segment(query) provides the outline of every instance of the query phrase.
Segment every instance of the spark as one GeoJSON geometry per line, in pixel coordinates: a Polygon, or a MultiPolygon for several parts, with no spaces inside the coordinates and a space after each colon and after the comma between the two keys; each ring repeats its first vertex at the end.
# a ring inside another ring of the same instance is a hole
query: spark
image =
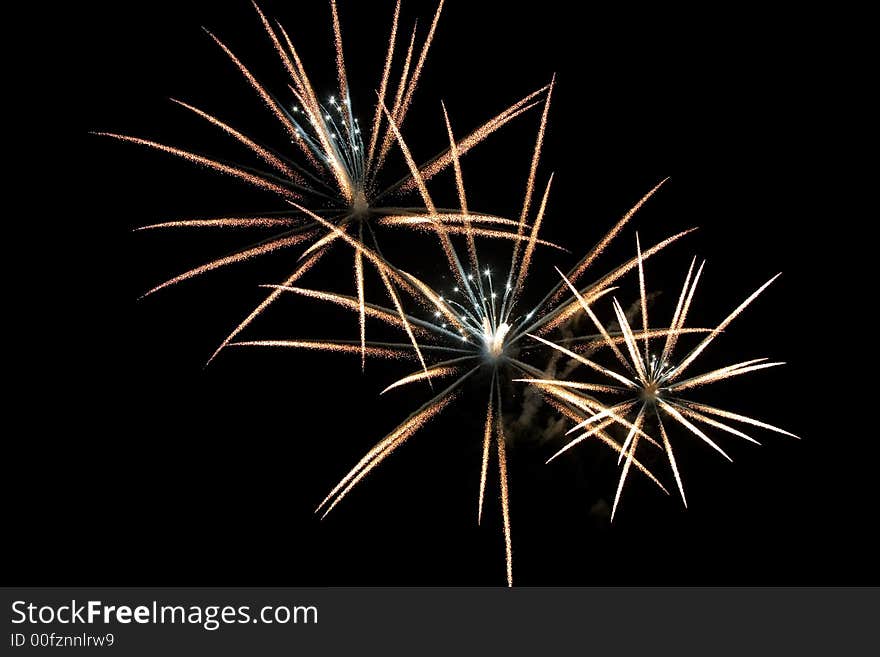
{"type": "MultiPolygon", "coordinates": [[[[287,75],[287,91],[294,102],[281,103],[278,93],[270,92],[220,38],[207,32],[260,99],[297,151],[291,154],[265,146],[210,113],[178,99],[172,101],[224,132],[264,164],[266,169],[228,163],[147,139],[106,132],[96,134],[158,150],[235,178],[270,193],[284,202],[295,201],[313,209],[331,224],[350,231],[379,250],[375,228],[385,224],[377,219],[390,215],[423,220],[423,224],[401,221],[398,226],[435,229],[455,214],[465,214],[464,224],[477,226],[476,235],[490,239],[511,238],[502,231],[485,229],[500,222],[496,217],[416,207],[393,207],[386,201],[392,194],[414,190],[413,181],[436,175],[510,121],[534,106],[547,86],[530,93],[447,148],[388,185],[386,159],[413,102],[443,8],[443,0],[439,2],[426,35],[418,48],[414,28],[396,86],[393,109],[386,117],[385,100],[394,85],[392,71],[400,59],[398,39],[401,1],[395,3],[380,82],[376,110],[367,139],[361,132],[350,95],[341,23],[335,0],[330,0],[337,90],[322,103],[291,38],[281,24],[272,24],[256,3],[253,8],[287,75]]],[[[175,276],[148,290],[144,296],[215,270],[295,245],[308,246],[309,268],[297,263],[292,273],[279,284],[290,285],[325,256],[337,239],[327,227],[299,209],[290,209],[274,223],[259,217],[230,219],[184,220],[153,224],[145,228],[279,228],[275,237],[175,276]]],[[[250,312],[220,344],[209,363],[280,297],[277,288],[250,312]]],[[[363,262],[355,255],[352,276],[359,300],[365,299],[363,262]]],[[[365,313],[362,303],[358,321],[363,328],[365,313]]],[[[384,291],[393,296],[394,281],[389,282],[384,291]]]]}
{"type": "MultiPolygon", "coordinates": [[[[568,435],[606,418],[629,430],[618,457],[622,465],[611,513],[612,522],[619,505],[629,471],[642,440],[662,449],[666,456],[685,508],[687,504],[682,478],[664,421],[670,419],[728,460],[733,460],[698,424],[703,424],[757,444],[755,439],[716,418],[736,421],[794,437],[790,432],[752,418],[694,402],[679,396],[683,391],[784,364],[763,358],[748,360],[682,379],[682,375],[714,339],[777,278],[778,274],[762,285],[713,329],[687,329],[684,325],[705,262],[694,272],[695,260],[691,262],[668,329],[650,329],[644,267],[645,254],[636,236],[639,301],[642,329],[640,333],[635,332],[617,299],[613,299],[613,309],[621,329],[613,338],[598,320],[586,295],[577,290],[568,277],[560,272],[562,280],[603,338],[600,343],[591,336],[586,340],[593,350],[607,346],[623,369],[615,371],[573,352],[561,344],[537,338],[558,351],[612,380],[612,384],[532,378],[526,380],[546,394],[561,399],[570,399],[573,390],[585,391],[579,406],[581,413],[572,417],[576,423],[568,435]],[[674,359],[674,349],[680,337],[689,333],[706,334],[695,347],[678,360],[674,359]],[[594,393],[617,399],[612,406],[603,405],[593,397],[594,393]],[[659,432],[659,441],[648,434],[652,423],[659,432]],[[663,343],[659,351],[651,348],[653,344],[663,343]]],[[[583,434],[568,442],[557,454],[561,454],[583,440],[583,434]]]]}

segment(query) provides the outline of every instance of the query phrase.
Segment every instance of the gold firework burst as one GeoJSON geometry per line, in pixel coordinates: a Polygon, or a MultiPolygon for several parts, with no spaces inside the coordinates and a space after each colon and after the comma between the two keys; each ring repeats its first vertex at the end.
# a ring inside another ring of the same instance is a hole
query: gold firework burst
{"type": "Polygon", "coordinates": [[[591,306],[593,302],[580,293],[568,278],[559,272],[578,304],[603,337],[600,344],[590,335],[585,341],[594,348],[603,346],[612,352],[619,369],[611,369],[564,346],[536,335],[531,336],[605,378],[599,383],[533,378],[520,379],[537,387],[550,398],[576,400],[582,412],[569,417],[576,422],[567,435],[578,434],[551,457],[550,461],[613,425],[627,432],[617,461],[622,465],[611,515],[613,521],[630,468],[641,444],[648,444],[665,452],[683,502],[687,506],[683,483],[664,421],[671,419],[732,462],[732,458],[699,426],[708,426],[757,444],[756,440],[739,429],[720,420],[736,422],[795,437],[792,433],[750,417],[686,399],[681,394],[701,386],[784,364],[764,358],[751,359],[695,375],[684,376],[693,363],[730,323],[781,274],[774,276],[749,296],[712,330],[698,329],[706,334],[696,346],[679,359],[675,360],[675,349],[682,334],[686,333],[685,323],[705,262],[694,272],[695,258],[689,268],[669,327],[661,330],[650,330],[644,270],[644,257],[637,236],[637,252],[641,332],[634,331],[617,298],[613,300],[613,309],[620,328],[620,337],[612,337],[599,321],[591,306]],[[600,402],[594,395],[608,395],[613,401],[600,402]]]}
{"type": "MultiPolygon", "coordinates": [[[[268,229],[276,233],[261,242],[179,274],[150,289],[146,295],[221,268],[294,247],[306,247],[282,286],[292,286],[315,266],[343,234],[369,241],[377,251],[376,229],[380,226],[426,229],[436,232],[447,251],[448,234],[467,232],[490,238],[514,238],[497,226],[504,223],[495,217],[439,208],[403,207],[388,202],[392,194],[416,189],[416,177],[410,172],[391,184],[383,183],[388,155],[411,106],[439,22],[444,0],[440,1],[420,48],[416,48],[417,31],[414,27],[400,63],[399,40],[400,0],[395,3],[375,112],[370,125],[363,130],[352,106],[336,0],[330,0],[338,94],[321,101],[288,32],[278,23],[273,24],[254,2],[260,22],[287,74],[291,104],[282,103],[269,91],[221,39],[208,32],[257,94],[299,154],[299,159],[262,145],[215,116],[182,101],[173,101],[226,133],[264,164],[262,169],[219,161],[187,150],[141,138],[104,132],[99,134],[162,151],[235,178],[266,191],[293,205],[289,212],[270,217],[229,217],[172,221],[149,225],[143,229],[200,228],[268,229]],[[391,71],[396,67],[400,70],[395,86],[391,71]],[[341,230],[328,230],[327,223],[341,230]]],[[[417,168],[421,182],[442,171],[498,129],[536,105],[547,86],[525,96],[417,168]]],[[[353,272],[359,308],[362,359],[367,356],[364,336],[365,306],[363,253],[355,250],[353,272]]],[[[282,289],[276,288],[248,314],[222,342],[208,362],[279,298],[282,289]]],[[[380,270],[379,274],[390,296],[397,297],[393,280],[380,270]]]]}
{"type": "MultiPolygon", "coordinates": [[[[411,343],[365,343],[367,348],[379,350],[379,357],[395,351],[400,358],[419,357],[422,368],[386,386],[384,393],[412,383],[453,377],[451,383],[424,403],[375,446],[337,484],[316,509],[326,515],[377,466],[461,395],[465,382],[489,382],[481,397],[488,398],[485,414],[477,520],[481,522],[488,471],[494,453],[497,459],[508,585],[512,585],[512,551],[507,453],[503,418],[504,396],[515,376],[541,377],[541,371],[527,362],[530,350],[544,349],[543,339],[532,339],[531,334],[547,332],[573,314],[577,301],[564,301],[561,281],[528,311],[518,310],[546,210],[552,179],[550,175],[537,209],[533,209],[537,172],[551,99],[548,94],[531,160],[509,267],[499,276],[481,262],[474,241],[475,232],[468,220],[467,198],[455,140],[448,115],[444,113],[461,212],[467,257],[461,260],[450,238],[443,243],[454,287],[446,293],[438,292],[425,282],[382,261],[372,249],[316,215],[316,219],[376,266],[432,314],[421,318],[402,310],[396,296],[394,309],[366,303],[365,315],[406,331],[411,343]]],[[[578,291],[582,298],[594,301],[610,291],[609,286],[643,261],[691,231],[683,231],[662,241],[578,291]]],[[[640,200],[569,272],[569,280],[578,280],[640,208],[659,188],[662,182],[640,200]]],[[[355,350],[356,341],[263,340],[231,343],[238,346],[307,348],[338,352],[355,350]]],[[[391,125],[429,214],[437,215],[433,200],[405,142],[392,120],[391,125]]],[[[361,301],[344,295],[284,285],[280,289],[356,310],[361,301]]],[[[562,388],[552,403],[564,413],[576,417],[585,410],[580,398],[566,398],[568,391],[562,388]]],[[[622,454],[623,446],[601,428],[595,433],[607,446],[622,454]]],[[[659,486],[663,485],[634,457],[631,464],[659,486]]],[[[591,337],[602,341],[604,333],[591,337]]]]}

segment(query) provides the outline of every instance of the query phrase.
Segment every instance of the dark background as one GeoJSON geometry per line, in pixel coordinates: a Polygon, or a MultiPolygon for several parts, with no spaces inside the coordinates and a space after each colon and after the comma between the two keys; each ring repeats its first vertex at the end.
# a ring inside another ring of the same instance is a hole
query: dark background
{"type": "MultiPolygon", "coordinates": [[[[357,357],[230,349],[208,368],[202,367],[216,346],[261,297],[257,284],[278,281],[291,268],[291,251],[175,286],[141,302],[138,295],[172,275],[253,241],[249,234],[131,234],[133,227],[164,220],[276,210],[274,198],[164,155],[86,134],[95,129],[138,135],[233,160],[243,156],[233,142],[166,100],[172,96],[194,103],[271,145],[283,146],[283,136],[257,98],[199,26],[214,30],[271,89],[283,90],[283,72],[248,2],[91,3],[58,21],[64,38],[50,63],[33,63],[42,91],[53,97],[25,158],[46,175],[25,178],[27,233],[14,292],[25,291],[9,312],[26,333],[8,347],[26,366],[15,370],[6,468],[8,561],[15,584],[190,585],[497,585],[505,582],[500,516],[491,477],[483,528],[475,525],[483,393],[468,395],[388,460],[322,522],[312,508],[368,448],[426,398],[418,386],[377,398],[377,391],[413,367],[372,361],[362,377],[357,357]]],[[[439,100],[444,98],[459,134],[559,74],[539,183],[557,172],[543,236],[565,242],[574,255],[540,253],[527,298],[555,282],[552,265],[568,266],[660,178],[672,178],[602,260],[602,272],[633,253],[635,227],[646,243],[693,225],[701,228],[650,263],[648,287],[665,290],[655,313],[667,318],[692,254],[710,260],[690,318],[695,325],[716,322],[777,270],[785,273],[706,353],[705,367],[766,355],[790,364],[727,383],[702,397],[791,430],[803,441],[755,430],[763,448],[717,436],[736,461],[730,464],[677,428],[674,437],[691,508],[634,478],[612,527],[600,510],[616,487],[615,458],[597,445],[583,446],[549,467],[542,464],[559,444],[519,444],[510,457],[515,579],[520,584],[876,584],[874,441],[868,379],[872,299],[856,250],[872,208],[850,201],[861,189],[845,148],[857,150],[846,99],[858,56],[829,43],[838,25],[822,16],[721,7],[686,16],[628,5],[613,9],[551,1],[516,8],[510,3],[448,1],[405,131],[417,155],[426,158],[445,144],[439,100]]],[[[539,114],[531,112],[492,137],[464,160],[472,208],[517,214],[539,114]]],[[[340,6],[350,79],[358,115],[370,116],[393,4],[348,2],[340,6]]],[[[329,10],[324,2],[265,1],[262,8],[287,26],[322,94],[334,92],[329,10]]],[[[248,331],[251,337],[356,337],[356,318],[291,297],[248,331]]],[[[341,250],[303,283],[350,291],[349,254],[341,250]]],[[[404,265],[430,280],[440,253],[432,241],[417,237],[404,265]]],[[[414,0],[404,3],[402,29],[417,16],[424,31],[434,7],[414,0]]],[[[452,199],[448,176],[434,183],[439,198],[452,199]]],[[[631,275],[619,295],[631,301],[638,290],[631,275]]],[[[671,490],[675,485],[661,461],[657,470],[671,490]]]]}

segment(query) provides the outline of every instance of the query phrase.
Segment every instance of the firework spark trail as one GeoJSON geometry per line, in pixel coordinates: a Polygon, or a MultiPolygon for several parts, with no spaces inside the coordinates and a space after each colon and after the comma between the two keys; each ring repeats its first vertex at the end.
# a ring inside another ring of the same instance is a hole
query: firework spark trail
{"type": "MultiPolygon", "coordinates": [[[[360,299],[339,294],[326,292],[293,286],[277,285],[262,285],[261,287],[280,290],[319,300],[330,302],[356,312],[360,312],[361,306],[360,299]]],[[[365,302],[363,308],[365,316],[376,319],[393,327],[403,329],[403,325],[398,315],[374,304],[365,302]]],[[[410,315],[406,315],[414,333],[422,337],[429,337],[433,333],[422,326],[424,322],[410,315]]]]}
{"type": "Polygon", "coordinates": [[[478,502],[478,508],[477,525],[481,524],[487,477],[490,455],[490,451],[491,439],[495,423],[494,418],[493,402],[496,379],[496,375],[494,372],[490,386],[485,425],[482,451],[481,468],[478,502]]]}
{"type": "Polygon", "coordinates": [[[367,161],[367,167],[369,168],[373,160],[380,127],[383,114],[381,108],[384,104],[393,58],[396,40],[400,9],[400,0],[396,2],[388,44],[387,52],[379,89],[378,96],[379,101],[376,106],[369,145],[367,161]]]}
{"type": "Polygon", "coordinates": [[[141,231],[171,228],[210,228],[214,227],[229,228],[262,228],[291,227],[299,223],[294,218],[261,217],[225,217],[222,218],[183,220],[170,221],[138,227],[134,231],[141,231]]]}
{"type": "MultiPolygon", "coordinates": [[[[248,347],[290,348],[343,353],[361,353],[361,347],[357,344],[341,344],[337,342],[329,342],[301,340],[256,340],[252,341],[234,342],[231,346],[248,347]]],[[[370,356],[388,359],[396,359],[409,356],[406,352],[389,348],[384,348],[371,345],[366,349],[370,356]]]]}
{"type": "MultiPolygon", "coordinates": [[[[611,409],[624,415],[633,408],[638,407],[634,421],[619,453],[618,461],[623,463],[611,515],[612,522],[620,501],[630,467],[643,437],[658,445],[642,428],[649,417],[659,428],[662,447],[667,457],[683,503],[687,507],[682,479],[662,416],[667,416],[731,462],[731,457],[699,427],[700,423],[757,444],[756,440],[741,431],[710,416],[738,421],[795,437],[790,433],[752,418],[692,402],[675,396],[682,391],[783,364],[763,358],[746,360],[677,381],[682,373],[729,324],[777,278],[778,274],[756,290],[719,324],[708,332],[688,354],[677,363],[671,363],[676,340],[688,330],[683,326],[705,263],[694,272],[695,260],[691,262],[668,329],[659,332],[651,331],[647,316],[647,299],[644,270],[644,254],[637,236],[639,302],[642,318],[642,335],[636,335],[617,298],[612,303],[628,358],[625,369],[632,379],[582,357],[574,359],[625,386],[606,386],[604,390],[591,390],[590,384],[549,379],[526,381],[563,400],[573,393],[559,394],[561,390],[578,388],[585,384],[584,389],[601,394],[624,395],[624,400],[611,407],[605,407],[592,401],[577,405],[580,412],[573,417],[576,423],[568,434],[610,416],[611,409]],[[651,339],[661,341],[663,345],[659,360],[651,351],[651,339]],[[644,342],[644,354],[639,348],[639,340],[644,342]]],[[[568,278],[560,273],[564,284],[573,292],[578,303],[599,330],[606,347],[614,350],[618,361],[623,354],[615,346],[621,341],[610,336],[590,308],[590,302],[581,296],[568,278]]],[[[566,347],[538,338],[558,351],[570,357],[577,355],[566,347]]],[[[583,437],[568,442],[557,454],[567,451],[583,437]]]]}
{"type": "Polygon", "coordinates": [[[425,403],[389,434],[375,445],[338,483],[316,508],[316,512],[324,511],[324,517],[348,492],[364,476],[427,422],[448,406],[455,398],[456,390],[479,368],[474,368],[454,382],[447,388],[425,403]]]}
{"type": "Polygon", "coordinates": [[[149,140],[112,133],[104,132],[96,132],[96,136],[103,136],[148,147],[177,156],[198,165],[201,165],[240,179],[254,186],[274,193],[286,199],[297,199],[301,196],[288,188],[272,182],[265,178],[251,173],[241,168],[230,165],[181,149],[169,146],[149,140]]]}
{"type": "MultiPolygon", "coordinates": [[[[574,266],[567,276],[570,281],[576,282],[604,251],[610,243],[644,205],[670,178],[664,178],[631,208],[623,216],[615,225],[587,254],[579,263],[574,266]]],[[[554,288],[549,297],[548,301],[552,303],[558,302],[565,294],[565,287],[561,280],[554,288]]]]}
{"type": "Polygon", "coordinates": [[[183,273],[147,291],[143,296],[148,296],[166,287],[216,269],[235,263],[252,259],[270,252],[298,245],[310,237],[307,233],[270,241],[262,245],[216,260],[183,273]]]}

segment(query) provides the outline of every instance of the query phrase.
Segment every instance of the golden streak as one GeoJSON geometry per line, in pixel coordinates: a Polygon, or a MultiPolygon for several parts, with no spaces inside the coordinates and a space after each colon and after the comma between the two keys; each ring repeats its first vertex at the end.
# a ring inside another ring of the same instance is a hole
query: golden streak
{"type": "Polygon", "coordinates": [[[800,439],[800,437],[790,432],[747,416],[742,415],[689,401],[685,403],[691,408],[696,409],[705,413],[732,420],[738,421],[785,435],[796,439],[800,439]]]}
{"type": "MultiPolygon", "coordinates": [[[[537,103],[528,104],[530,100],[547,90],[550,86],[547,85],[530,94],[509,107],[473,131],[469,135],[457,142],[456,146],[457,154],[461,157],[496,131],[518,116],[534,107],[537,103]]],[[[420,173],[426,181],[445,170],[454,161],[451,149],[442,153],[420,168],[420,173]]],[[[401,191],[414,191],[417,184],[413,177],[408,177],[401,185],[401,191]]]]}
{"type": "MultiPolygon", "coordinates": [[[[265,285],[261,287],[275,288],[315,299],[329,302],[357,312],[360,312],[361,300],[343,295],[298,287],[281,285],[265,285]]],[[[397,328],[403,328],[403,324],[395,313],[387,311],[381,308],[365,302],[363,307],[365,315],[397,328]]],[[[432,335],[427,330],[416,325],[412,325],[414,333],[424,336],[432,335]]]]}
{"type": "Polygon", "coordinates": [[[508,586],[513,587],[512,568],[512,549],[509,500],[509,488],[506,458],[506,448],[500,410],[497,422],[497,451],[499,466],[500,488],[500,496],[502,509],[506,556],[506,566],[508,586]]]}
{"type": "Polygon", "coordinates": [[[732,366],[718,369],[686,380],[669,387],[669,391],[675,392],[727,379],[733,377],[763,369],[784,365],[784,362],[758,362],[767,360],[763,358],[732,366]]]}
{"type": "MultiPolygon", "coordinates": [[[[252,341],[231,342],[229,346],[254,347],[285,348],[323,351],[344,354],[362,354],[361,345],[309,340],[260,340],[252,341]]],[[[410,357],[408,353],[401,350],[372,346],[366,346],[368,356],[395,360],[410,357]]]]}
{"type": "MultiPolygon", "coordinates": [[[[603,290],[637,266],[637,259],[633,258],[604,277],[583,289],[582,294],[587,295],[587,291],[603,290]]],[[[546,334],[566,321],[579,311],[580,305],[576,300],[561,307],[555,311],[552,319],[542,326],[538,331],[542,334],[546,334]]],[[[676,234],[660,242],[643,253],[642,257],[644,261],[650,257],[696,229],[692,228],[676,234]]]]}
{"type": "Polygon", "coordinates": [[[299,199],[300,195],[287,188],[274,183],[264,178],[248,172],[240,168],[225,164],[191,152],[152,141],[144,139],[111,133],[98,132],[97,135],[104,136],[148,147],[177,156],[188,161],[240,179],[257,187],[277,194],[287,199],[299,199]]]}
{"type": "MultiPolygon", "coordinates": [[[[546,397],[546,401],[558,411],[570,419],[575,421],[579,421],[579,416],[564,404],[550,397],[546,397]]],[[[595,435],[600,441],[618,454],[622,454],[623,450],[620,444],[603,431],[599,431],[595,435]]],[[[646,476],[665,493],[668,494],[667,489],[662,484],[638,459],[634,457],[633,464],[640,472],[646,476]]]]}
{"type": "MultiPolygon", "coordinates": [[[[388,112],[387,108],[383,108],[385,112],[390,126],[412,175],[416,178],[421,196],[432,218],[438,214],[424,181],[419,174],[418,167],[411,153],[400,132],[396,121],[388,112]]],[[[459,282],[463,284],[459,265],[455,251],[443,225],[435,221],[432,225],[440,240],[451,269],[459,282]]]]}
{"type": "MultiPolygon", "coordinates": [[[[283,289],[277,289],[272,292],[245,317],[217,348],[208,360],[206,364],[210,364],[219,354],[222,350],[226,347],[246,328],[258,317],[283,293],[283,289]]],[[[322,258],[327,251],[323,250],[316,253],[300,264],[294,272],[287,278],[283,281],[282,285],[288,286],[294,283],[306,273],[322,258]]]]}
{"type": "Polygon", "coordinates": [[[536,243],[542,242],[537,236],[542,222],[554,175],[551,174],[544,192],[534,224],[531,231],[523,258],[519,268],[519,271],[514,289],[514,299],[521,290],[528,273],[532,257],[536,243]]]}
{"type": "Polygon", "coordinates": [[[395,116],[395,120],[399,125],[403,123],[412,100],[412,98],[418,84],[420,76],[430,48],[432,44],[436,29],[442,10],[444,4],[444,0],[440,0],[436,10],[427,36],[424,42],[416,65],[407,87],[406,93],[399,109],[395,116]]]}
{"type": "Polygon", "coordinates": [[[343,102],[348,98],[348,89],[341,32],[337,9],[336,0],[330,0],[334,38],[334,42],[336,58],[337,75],[339,87],[340,97],[343,102]]]}
{"type": "MultiPolygon", "coordinates": [[[[401,76],[398,86],[391,112],[391,116],[397,116],[402,100],[403,95],[414,49],[416,30],[414,27],[405,58],[401,76]]],[[[381,146],[378,155],[376,168],[378,169],[382,167],[389,151],[394,140],[390,126],[386,128],[381,146]]],[[[383,113],[387,113],[387,109],[384,104],[378,106],[383,113]]]]}
{"type": "Polygon", "coordinates": [[[291,61],[290,57],[280,42],[275,32],[256,2],[251,2],[257,12],[263,26],[272,41],[276,51],[294,83],[300,90],[303,86],[299,71],[295,67],[291,61]]]}
{"type": "Polygon", "coordinates": [[[297,139],[298,135],[296,128],[278,104],[260,83],[256,79],[249,70],[225,44],[219,38],[209,31],[205,31],[226,54],[247,80],[273,114],[284,127],[292,139],[297,139]]]}
{"type": "MultiPolygon", "coordinates": [[[[592,264],[604,251],[608,245],[646,202],[651,198],[668,179],[668,177],[659,183],[644,196],[640,200],[636,205],[631,208],[605,236],[570,273],[569,277],[572,281],[576,281],[592,264]]],[[[560,288],[551,298],[550,303],[557,303],[564,295],[564,289],[560,288]]]]}
{"type": "Polygon", "coordinates": [[[612,378],[618,381],[628,388],[633,389],[637,388],[637,385],[629,379],[600,365],[589,359],[572,351],[538,336],[529,334],[529,336],[550,347],[568,356],[576,361],[612,378]]]}
{"type": "Polygon", "coordinates": [[[742,438],[757,445],[761,445],[758,441],[744,433],[732,427],[691,409],[684,405],[678,404],[673,405],[683,414],[710,425],[711,426],[742,438]]]}
{"type": "MultiPolygon", "coordinates": [[[[683,307],[684,302],[688,292],[691,277],[696,260],[694,256],[688,271],[678,300],[676,306],[670,326],[671,329],[675,329],[679,324],[678,319],[683,307]]],[[[677,337],[671,333],[667,336],[661,356],[661,362],[667,361],[674,348],[677,337]]]]}
{"type": "MultiPolygon", "coordinates": [[[[622,470],[611,511],[610,522],[613,522],[629,470],[631,465],[638,445],[639,437],[636,432],[642,421],[644,412],[644,404],[642,408],[639,412],[633,426],[627,438],[627,443],[631,441],[632,444],[627,453],[627,457],[622,470]]],[[[627,451],[626,442],[620,455],[627,451]]]]}
{"type": "Polygon", "coordinates": [[[361,251],[356,251],[354,258],[355,282],[357,293],[357,299],[359,323],[359,329],[362,353],[362,372],[365,368],[366,352],[366,318],[364,282],[363,256],[361,251]]]}
{"type": "Polygon", "coordinates": [[[384,394],[389,391],[401,386],[420,381],[431,380],[448,376],[461,372],[461,367],[445,365],[446,366],[434,366],[424,371],[420,371],[402,378],[383,389],[380,394],[384,394]]]}
{"type": "Polygon", "coordinates": [[[697,427],[683,416],[681,413],[672,406],[658,398],[657,401],[661,408],[706,443],[717,451],[729,461],[732,462],[733,460],[726,452],[697,427]]]}
{"type": "Polygon", "coordinates": [[[446,108],[445,103],[441,102],[447,134],[449,141],[449,150],[452,157],[453,167],[457,191],[462,219],[464,223],[467,242],[468,253],[470,265],[473,270],[478,271],[479,267],[475,244],[469,216],[466,191],[464,186],[458,151],[453,132],[446,108]]]}
{"type": "Polygon", "coordinates": [[[416,339],[411,326],[407,318],[397,294],[384,269],[380,268],[379,271],[380,276],[393,303],[407,335],[413,346],[423,370],[427,373],[427,367],[417,340],[416,339]]]}
{"type": "Polygon", "coordinates": [[[143,296],[148,296],[160,290],[175,284],[223,267],[248,260],[275,251],[297,245],[310,237],[307,233],[270,241],[264,244],[210,262],[183,273],[162,283],[146,292],[143,296]]]}
{"type": "Polygon", "coordinates": [[[231,228],[264,228],[287,227],[297,224],[298,220],[291,218],[251,217],[231,217],[227,218],[201,219],[197,220],[181,220],[165,222],[138,227],[136,231],[172,228],[210,228],[214,227],[231,228]]]}
{"type": "Polygon", "coordinates": [[[646,364],[643,362],[636,343],[628,320],[617,299],[613,299],[613,308],[619,324],[624,335],[626,345],[630,355],[631,361],[635,368],[638,376],[642,383],[647,383],[646,364]]]}
{"type": "Polygon", "coordinates": [[[492,431],[494,425],[493,412],[493,404],[492,400],[494,389],[490,385],[489,401],[484,431],[479,492],[478,501],[478,525],[481,524],[483,506],[487,477],[490,454],[490,446],[492,431]]]}
{"type": "MultiPolygon", "coordinates": [[[[526,184],[526,191],[520,215],[517,235],[522,235],[524,231],[524,225],[531,207],[538,165],[543,144],[555,80],[555,73],[551,79],[547,93],[530,165],[529,173],[526,184]]],[[[519,243],[515,243],[512,259],[512,269],[517,266],[519,255],[519,243]]]]}
{"type": "Polygon", "coordinates": [[[674,381],[730,323],[756,298],[782,274],[780,273],[774,276],[754,292],[743,302],[705,338],[696,346],[680,364],[669,380],[674,381]]]}
{"type": "Polygon", "coordinates": [[[337,484],[314,511],[319,512],[324,509],[324,517],[331,511],[358,482],[371,470],[378,465],[398,447],[450,404],[454,401],[457,395],[449,389],[412,414],[393,431],[380,441],[363,456],[360,460],[337,484]]]}
{"type": "Polygon", "coordinates": [[[598,384],[577,382],[548,379],[529,379],[514,379],[513,382],[523,382],[535,385],[542,384],[589,391],[610,393],[619,392],[621,389],[610,386],[598,384]]]}
{"type": "Polygon", "coordinates": [[[660,415],[658,413],[656,416],[661,433],[664,449],[666,453],[676,482],[681,496],[684,507],[687,508],[687,502],[684,490],[683,485],[670,442],[660,415]]]}
{"type": "MultiPolygon", "coordinates": [[[[557,268],[555,269],[562,277],[564,281],[575,297],[580,306],[588,316],[603,338],[607,346],[609,346],[616,357],[628,370],[631,369],[622,353],[618,348],[616,342],[612,340],[606,329],[593,312],[589,304],[578,291],[567,277],[557,268]]],[[[624,333],[623,337],[625,342],[626,338],[624,333]]]]}
{"type": "Polygon", "coordinates": [[[407,226],[431,224],[435,222],[468,224],[474,222],[484,224],[517,225],[516,221],[492,215],[480,214],[470,214],[466,212],[460,214],[441,213],[432,216],[424,215],[415,216],[409,215],[391,215],[383,217],[377,220],[377,225],[403,225],[407,226]]]}
{"type": "Polygon", "coordinates": [[[279,158],[240,132],[213,116],[187,103],[171,98],[171,101],[193,112],[230,135],[249,149],[265,162],[290,179],[299,183],[303,183],[304,179],[301,175],[292,169],[279,158]]]}
{"type": "Polygon", "coordinates": [[[636,232],[636,238],[638,265],[640,300],[640,307],[642,319],[644,342],[644,362],[646,366],[650,359],[648,331],[649,326],[646,288],[643,261],[640,242],[638,234],[636,232]]]}
{"type": "MultiPolygon", "coordinates": [[[[526,236],[520,236],[515,233],[489,229],[471,227],[469,230],[465,226],[447,225],[442,228],[444,234],[467,234],[469,231],[472,236],[509,240],[518,243],[529,241],[531,239],[526,236]]],[[[387,225],[393,226],[398,225],[404,225],[420,227],[426,232],[437,233],[438,224],[427,219],[408,222],[389,222],[387,225]]],[[[535,244],[552,248],[558,250],[565,251],[565,248],[552,242],[547,241],[540,239],[535,239],[535,244]]]]}
{"type": "MultiPolygon", "coordinates": [[[[647,333],[641,332],[633,333],[638,340],[645,337],[652,338],[660,338],[665,337],[670,333],[676,333],[680,335],[712,332],[712,329],[702,328],[684,328],[677,331],[672,331],[669,329],[649,329],[647,333]]],[[[589,341],[578,343],[573,349],[581,349],[592,352],[601,347],[608,346],[608,341],[601,337],[589,341]]],[[[625,337],[621,334],[609,334],[609,340],[616,345],[621,344],[625,342],[625,337]]]]}
{"type": "Polygon", "coordinates": [[[386,95],[395,46],[400,10],[400,0],[397,0],[395,7],[385,62],[383,69],[378,96],[378,102],[376,106],[368,151],[367,168],[369,169],[373,160],[382,118],[383,114],[381,109],[384,104],[386,95]]]}

